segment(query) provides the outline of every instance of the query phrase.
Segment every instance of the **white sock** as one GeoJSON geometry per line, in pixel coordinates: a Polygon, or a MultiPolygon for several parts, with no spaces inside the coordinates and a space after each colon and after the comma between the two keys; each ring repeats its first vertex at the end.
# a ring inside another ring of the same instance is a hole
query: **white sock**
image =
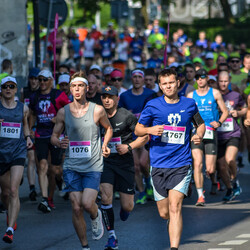
{"type": "Polygon", "coordinates": [[[203,188],[199,188],[197,189],[198,197],[198,198],[202,196],[203,197],[204,197],[203,192],[203,188]]]}
{"type": "Polygon", "coordinates": [[[109,235],[109,239],[111,236],[114,236],[115,240],[116,238],[115,231],[114,230],[110,230],[109,232],[108,230],[109,235]]]}
{"type": "Polygon", "coordinates": [[[12,227],[8,227],[6,231],[6,232],[10,230],[12,233],[13,235],[14,233],[14,229],[12,227]]]}

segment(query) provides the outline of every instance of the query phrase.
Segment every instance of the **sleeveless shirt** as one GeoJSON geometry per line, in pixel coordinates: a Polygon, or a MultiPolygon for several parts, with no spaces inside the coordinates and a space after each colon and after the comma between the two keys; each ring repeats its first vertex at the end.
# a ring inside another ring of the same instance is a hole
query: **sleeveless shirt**
{"type": "Polygon", "coordinates": [[[94,119],[94,111],[96,103],[89,102],[89,107],[86,113],[82,117],[78,118],[74,117],[71,112],[69,104],[64,107],[65,111],[65,133],[69,138],[69,146],[66,150],[65,155],[65,159],[63,169],[68,169],[73,170],[79,172],[87,172],[94,171],[101,172],[103,169],[103,159],[101,145],[101,140],[100,127],[95,124],[94,119]]]}
{"type": "Polygon", "coordinates": [[[16,107],[12,109],[5,108],[0,101],[0,119],[4,119],[3,123],[1,123],[0,138],[0,163],[9,163],[16,159],[21,158],[26,158],[26,152],[27,154],[26,146],[26,142],[24,138],[23,127],[23,115],[24,104],[18,101],[16,107]]]}

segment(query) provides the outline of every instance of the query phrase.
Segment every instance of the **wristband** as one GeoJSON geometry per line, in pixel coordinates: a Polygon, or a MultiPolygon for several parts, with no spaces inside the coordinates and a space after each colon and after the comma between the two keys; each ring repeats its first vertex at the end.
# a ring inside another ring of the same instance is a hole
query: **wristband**
{"type": "Polygon", "coordinates": [[[25,135],[25,139],[26,141],[28,137],[31,138],[31,135],[27,135],[26,137],[25,135]]]}
{"type": "Polygon", "coordinates": [[[128,144],[127,143],[128,149],[128,150],[131,154],[132,150],[132,147],[128,144]]]}
{"type": "Polygon", "coordinates": [[[221,125],[218,126],[221,127],[222,123],[219,121],[217,122],[221,125]]]}

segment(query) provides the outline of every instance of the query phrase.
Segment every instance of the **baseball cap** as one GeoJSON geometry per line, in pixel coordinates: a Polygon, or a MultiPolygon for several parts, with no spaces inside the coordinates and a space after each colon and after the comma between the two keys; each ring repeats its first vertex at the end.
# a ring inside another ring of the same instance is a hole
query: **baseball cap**
{"type": "Polygon", "coordinates": [[[94,23],[92,26],[92,29],[96,29],[97,27],[94,23]]]}
{"type": "Polygon", "coordinates": [[[48,78],[52,78],[53,79],[52,73],[48,70],[45,69],[41,71],[38,73],[38,76],[42,76],[48,78]]]}
{"type": "Polygon", "coordinates": [[[214,59],[214,56],[212,52],[208,52],[205,57],[205,59],[214,59]]]}
{"type": "Polygon", "coordinates": [[[4,77],[1,81],[1,85],[2,85],[8,82],[12,82],[16,84],[17,84],[17,82],[15,78],[10,76],[6,76],[8,77],[4,77]]]}
{"type": "Polygon", "coordinates": [[[237,52],[233,52],[229,55],[229,59],[231,59],[235,58],[240,59],[240,54],[237,52]]]}
{"type": "Polygon", "coordinates": [[[99,65],[95,64],[90,67],[90,71],[95,69],[99,71],[102,71],[101,67],[99,65]]]}
{"type": "Polygon", "coordinates": [[[33,67],[35,68],[31,68],[29,72],[29,78],[33,77],[37,77],[40,71],[40,70],[41,69],[37,68],[33,67]]]}
{"type": "Polygon", "coordinates": [[[207,76],[207,71],[204,69],[200,69],[196,71],[195,77],[206,76],[207,76]]]}
{"type": "Polygon", "coordinates": [[[193,63],[199,63],[203,64],[203,60],[199,57],[195,57],[193,60],[193,63]]]}
{"type": "Polygon", "coordinates": [[[123,78],[123,75],[121,71],[117,69],[115,69],[111,72],[110,77],[113,78],[117,78],[118,77],[123,78]]]}
{"type": "Polygon", "coordinates": [[[208,75],[209,79],[210,80],[214,80],[216,83],[217,81],[216,77],[212,75],[208,75]]]}
{"type": "Polygon", "coordinates": [[[173,62],[173,63],[169,65],[169,68],[175,67],[176,69],[179,65],[177,62],[173,62]]]}
{"type": "Polygon", "coordinates": [[[113,67],[109,66],[105,68],[103,73],[105,74],[103,75],[110,75],[111,73],[114,69],[113,67]]]}
{"type": "Polygon", "coordinates": [[[104,87],[102,90],[102,93],[100,94],[104,95],[105,94],[114,95],[118,96],[118,89],[116,87],[112,86],[106,86],[108,87],[104,87]]]}
{"type": "Polygon", "coordinates": [[[70,76],[67,74],[62,74],[64,75],[60,75],[58,79],[58,84],[60,84],[64,82],[69,83],[70,81],[70,76]]]}

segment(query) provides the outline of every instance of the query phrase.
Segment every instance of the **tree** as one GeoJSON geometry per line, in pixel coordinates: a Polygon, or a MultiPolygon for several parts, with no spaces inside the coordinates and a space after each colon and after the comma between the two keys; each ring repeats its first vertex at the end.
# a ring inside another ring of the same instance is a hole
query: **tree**
{"type": "Polygon", "coordinates": [[[228,1],[229,0],[220,0],[221,5],[223,10],[224,15],[224,19],[225,19],[227,25],[230,26],[234,24],[235,22],[235,20],[232,14],[231,7],[231,6],[228,1]]]}

